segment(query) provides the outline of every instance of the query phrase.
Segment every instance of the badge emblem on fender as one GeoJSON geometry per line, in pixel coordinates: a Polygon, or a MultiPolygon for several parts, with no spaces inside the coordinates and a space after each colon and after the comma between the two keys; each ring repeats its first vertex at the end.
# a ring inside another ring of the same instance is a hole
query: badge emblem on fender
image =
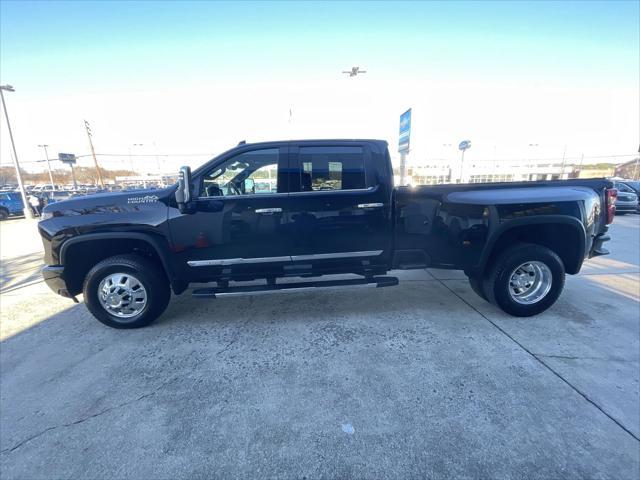
{"type": "Polygon", "coordinates": [[[155,195],[145,195],[147,196],[134,197],[130,197],[126,200],[128,204],[133,204],[152,203],[158,201],[159,197],[155,195]]]}

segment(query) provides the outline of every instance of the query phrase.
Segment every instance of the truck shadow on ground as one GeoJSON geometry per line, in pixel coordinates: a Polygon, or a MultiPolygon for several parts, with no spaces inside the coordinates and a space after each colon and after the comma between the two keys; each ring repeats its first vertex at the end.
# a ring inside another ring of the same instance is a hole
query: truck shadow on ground
{"type": "Polygon", "coordinates": [[[61,348],[72,348],[72,344],[92,341],[92,337],[111,338],[115,341],[123,336],[139,338],[143,337],[170,334],[183,330],[209,328],[213,334],[218,329],[241,328],[249,322],[257,325],[261,324],[284,325],[291,323],[301,325],[330,320],[346,321],[353,319],[365,322],[370,319],[382,320],[392,326],[396,318],[418,315],[425,318],[452,317],[452,309],[460,314],[474,313],[437,280],[406,281],[399,286],[385,288],[357,287],[346,290],[330,288],[313,291],[292,291],[253,295],[241,295],[210,299],[193,298],[189,291],[179,296],[174,295],[165,313],[151,325],[142,329],[126,330],[113,329],[100,324],[87,310],[79,295],[80,304],[71,306],[15,333],[1,342],[4,348],[14,342],[21,342],[21,337],[46,334],[50,339],[59,336],[66,337],[61,348]],[[452,299],[457,303],[455,309],[450,306],[452,299]]]}
{"type": "MultiPolygon", "coordinates": [[[[285,324],[291,322],[302,324],[336,319],[340,320],[377,318],[393,324],[394,319],[408,316],[417,316],[431,321],[441,318],[455,320],[456,316],[477,316],[479,320],[486,315],[504,321],[523,321],[504,313],[496,307],[477,297],[470,289],[466,280],[450,279],[441,281],[434,279],[402,281],[399,286],[383,288],[361,287],[342,289],[331,288],[308,291],[290,291],[251,295],[238,295],[207,299],[191,297],[191,289],[179,296],[174,295],[165,313],[149,327],[132,330],[117,330],[104,326],[94,319],[81,302],[50,316],[2,341],[2,346],[22,335],[29,335],[32,329],[59,329],[64,321],[74,332],[73,338],[81,339],[81,332],[90,335],[105,332],[117,336],[136,331],[135,336],[151,334],[163,334],[164,330],[189,329],[193,327],[228,328],[239,327],[248,323],[285,324]]],[[[16,258],[3,274],[3,288],[13,289],[40,278],[39,270],[29,275],[11,276],[11,272],[24,272],[24,266],[41,262],[41,254],[16,258]]],[[[591,309],[585,305],[577,305],[562,296],[553,308],[530,320],[538,319],[548,321],[551,316],[562,320],[589,319],[591,309]]],[[[600,287],[607,297],[616,296],[627,301],[638,299],[640,285],[628,286],[632,278],[627,278],[627,285],[610,285],[595,276],[583,276],[579,278],[600,287]]]]}
{"type": "Polygon", "coordinates": [[[42,280],[41,269],[43,265],[43,256],[41,252],[37,252],[8,259],[3,259],[0,271],[0,293],[7,293],[7,292],[34,282],[42,280]]]}
{"type": "MultiPolygon", "coordinates": [[[[464,409],[484,398],[492,406],[494,390],[504,389],[500,398],[509,398],[510,390],[531,384],[534,391],[549,392],[558,387],[541,368],[487,322],[483,316],[514,324],[522,319],[513,319],[487,303],[485,308],[473,308],[466,297],[473,294],[465,280],[422,280],[405,282],[396,287],[380,288],[330,289],[208,299],[192,298],[188,293],[174,298],[164,315],[149,327],[135,330],[115,330],[94,320],[82,304],[71,306],[0,342],[3,394],[8,400],[2,413],[6,429],[2,440],[3,462],[26,462],[34,451],[49,456],[51,442],[72,436],[95,456],[93,427],[103,417],[103,429],[110,435],[135,436],[136,427],[155,432],[153,436],[174,446],[175,440],[147,414],[149,408],[168,411],[176,431],[189,433],[177,452],[188,458],[193,438],[209,434],[209,424],[227,433],[224,441],[245,440],[244,433],[224,429],[225,422],[238,420],[224,412],[246,413],[247,403],[258,405],[265,396],[283,406],[301,406],[314,404],[307,396],[323,398],[329,420],[332,409],[346,397],[351,412],[374,394],[378,402],[387,397],[386,390],[401,392],[393,380],[402,377],[401,385],[413,385],[420,396],[431,396],[427,411],[449,409],[453,398],[458,398],[457,408],[464,409]],[[468,400],[464,381],[478,384],[475,400],[468,400]],[[433,387],[454,389],[447,398],[433,387]],[[119,430],[118,419],[126,418],[126,431],[119,430]],[[337,365],[345,365],[346,373],[336,376],[337,365]],[[206,416],[206,429],[196,421],[206,416]],[[352,394],[354,382],[362,390],[352,394]],[[313,377],[318,383],[305,383],[313,377]]],[[[568,303],[573,309],[589,308],[561,298],[558,307],[528,321],[537,323],[552,322],[562,326],[570,325],[561,313],[568,303]]],[[[550,417],[542,421],[553,429],[560,417],[550,417]]],[[[427,423],[420,425],[420,436],[428,433],[427,423]]],[[[593,329],[593,325],[573,325],[569,328],[593,329]]],[[[521,397],[509,406],[520,409],[521,397]]],[[[564,427],[552,433],[562,439],[564,427]]],[[[370,402],[372,411],[378,412],[377,402],[370,402]]],[[[541,403],[556,401],[542,395],[541,403]]],[[[400,392],[397,401],[408,401],[400,392]]],[[[499,439],[503,429],[493,432],[499,439]]]]}

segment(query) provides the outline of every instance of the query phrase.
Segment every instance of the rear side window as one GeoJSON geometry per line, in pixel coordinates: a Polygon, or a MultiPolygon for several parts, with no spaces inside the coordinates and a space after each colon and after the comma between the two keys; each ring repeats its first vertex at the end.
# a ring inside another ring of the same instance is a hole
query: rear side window
{"type": "Polygon", "coordinates": [[[363,147],[301,147],[299,151],[300,165],[300,191],[320,191],[341,190],[362,189],[366,188],[366,182],[363,147]]]}

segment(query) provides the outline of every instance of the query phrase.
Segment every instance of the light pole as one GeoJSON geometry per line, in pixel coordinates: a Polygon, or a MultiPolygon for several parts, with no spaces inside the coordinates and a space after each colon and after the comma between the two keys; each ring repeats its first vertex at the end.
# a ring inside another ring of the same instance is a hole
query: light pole
{"type": "Polygon", "coordinates": [[[74,187],[74,190],[78,191],[78,186],[76,176],[75,174],[74,163],[69,163],[70,169],[71,169],[72,179],[74,187]]]}
{"type": "Polygon", "coordinates": [[[0,98],[2,102],[10,138],[14,155],[13,158],[18,183],[24,207],[24,213],[26,218],[33,219],[34,217],[28,202],[19,165],[19,162],[14,140],[11,129],[4,96],[3,91],[13,92],[16,90],[10,85],[0,85],[0,98]]]}
{"type": "Polygon", "coordinates": [[[471,147],[471,141],[469,140],[465,140],[461,142],[460,143],[458,147],[462,152],[461,158],[460,175],[457,183],[462,183],[463,178],[464,160],[465,151],[471,147]]]}
{"type": "Polygon", "coordinates": [[[37,146],[40,147],[44,149],[46,159],[47,163],[50,180],[52,191],[55,190],[55,187],[50,164],[50,158],[49,160],[47,149],[48,145],[46,144],[42,144],[37,146]]]}

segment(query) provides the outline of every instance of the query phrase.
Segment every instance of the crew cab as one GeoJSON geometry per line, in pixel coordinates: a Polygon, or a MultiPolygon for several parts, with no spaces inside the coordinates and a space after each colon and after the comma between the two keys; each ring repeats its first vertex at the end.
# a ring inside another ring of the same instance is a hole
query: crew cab
{"type": "Polygon", "coordinates": [[[394,187],[392,167],[386,141],[380,140],[308,140],[247,144],[243,142],[193,171],[183,166],[178,184],[162,189],[99,194],[46,205],[39,226],[45,249],[44,279],[54,292],[73,299],[82,292],[86,306],[99,321],[116,329],[146,326],[164,312],[172,293],[181,294],[193,284],[207,284],[193,290],[193,295],[210,298],[229,293],[361,284],[371,284],[379,287],[396,285],[399,279],[385,274],[395,269],[422,269],[428,267],[464,270],[475,293],[513,316],[535,316],[553,305],[563,289],[566,274],[578,274],[585,259],[608,253],[603,245],[609,238],[607,231],[615,212],[615,190],[610,180],[598,179],[536,182],[394,187]],[[322,280],[323,274],[357,274],[359,278],[322,280]]]}

